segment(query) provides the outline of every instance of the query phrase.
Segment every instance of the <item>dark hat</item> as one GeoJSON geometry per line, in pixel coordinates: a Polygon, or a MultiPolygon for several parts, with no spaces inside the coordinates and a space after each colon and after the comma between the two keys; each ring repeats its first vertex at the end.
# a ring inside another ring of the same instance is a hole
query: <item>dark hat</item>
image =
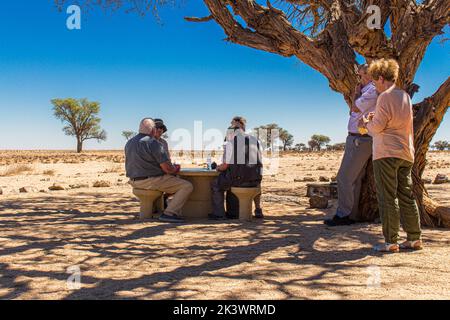
{"type": "Polygon", "coordinates": [[[163,129],[164,134],[166,131],[167,133],[167,127],[165,125],[163,120],[158,118],[156,119],[154,119],[155,127],[158,129],[163,129]]]}

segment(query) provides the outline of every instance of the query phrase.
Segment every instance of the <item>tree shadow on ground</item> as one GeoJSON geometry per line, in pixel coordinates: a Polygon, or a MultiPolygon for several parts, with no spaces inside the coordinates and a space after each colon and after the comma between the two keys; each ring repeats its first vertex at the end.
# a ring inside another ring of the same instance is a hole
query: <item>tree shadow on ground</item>
{"type": "MultiPolygon", "coordinates": [[[[150,268],[146,274],[131,278],[106,279],[97,274],[83,275],[83,287],[75,291],[67,291],[62,295],[67,299],[104,299],[127,298],[119,292],[130,292],[138,289],[146,292],[146,299],[160,293],[169,298],[178,298],[183,290],[177,287],[187,279],[206,278],[213,283],[217,278],[233,280],[262,281],[268,285],[274,286],[287,298],[296,298],[288,288],[299,286],[314,288],[325,288],[345,297],[344,284],[333,283],[331,275],[344,276],[348,268],[367,267],[358,262],[373,254],[367,246],[378,240],[360,224],[342,228],[338,231],[332,232],[316,222],[322,218],[302,211],[296,206],[274,209],[274,214],[267,214],[264,222],[242,223],[234,221],[224,222],[195,221],[191,224],[176,225],[152,221],[142,223],[134,219],[139,205],[133,198],[122,194],[81,193],[70,197],[42,197],[8,200],[0,204],[0,234],[8,240],[8,246],[0,248],[1,287],[9,290],[0,297],[6,299],[18,298],[31,290],[30,282],[34,278],[46,277],[63,281],[68,277],[64,269],[59,272],[38,270],[29,262],[28,268],[17,268],[15,264],[2,262],[2,257],[12,256],[18,257],[37,250],[41,256],[33,258],[35,262],[50,256],[58,257],[58,251],[72,245],[88,257],[77,263],[88,268],[105,267],[121,269],[121,262],[145,263],[158,261],[163,258],[181,262],[172,266],[168,263],[162,268],[150,268]],[[312,265],[320,265],[320,271],[309,275],[299,275],[296,280],[278,280],[273,275],[280,271],[280,265],[296,268],[312,265]],[[254,272],[245,272],[245,267],[240,274],[228,270],[249,264],[258,266],[257,260],[266,255],[268,263],[254,272]],[[327,242],[335,243],[337,241],[356,241],[362,244],[358,249],[339,248],[327,248],[327,242]],[[188,228],[191,232],[189,238],[185,240],[190,244],[180,248],[173,237],[182,237],[188,228]],[[292,251],[282,257],[271,258],[272,252],[288,249],[292,251]],[[18,277],[27,277],[31,280],[26,282],[20,281],[18,277]],[[103,262],[93,262],[95,257],[103,262]],[[105,208],[100,213],[98,208],[105,208]]],[[[201,298],[206,293],[201,289],[193,288],[182,297],[201,298]]],[[[236,297],[236,293],[230,293],[228,297],[236,297]]],[[[71,264],[69,256],[67,267],[71,264]]]]}

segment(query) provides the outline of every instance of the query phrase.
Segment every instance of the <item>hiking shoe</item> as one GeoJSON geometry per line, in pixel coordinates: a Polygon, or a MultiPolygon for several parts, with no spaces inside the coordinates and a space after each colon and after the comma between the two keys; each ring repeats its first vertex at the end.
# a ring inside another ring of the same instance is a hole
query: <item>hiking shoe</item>
{"type": "Polygon", "coordinates": [[[384,252],[395,253],[399,252],[399,245],[395,243],[396,244],[387,243],[383,243],[385,244],[379,244],[374,246],[373,249],[378,252],[384,252]]]}
{"type": "Polygon", "coordinates": [[[402,243],[399,245],[400,249],[411,250],[422,250],[423,248],[423,244],[421,240],[417,240],[413,241],[406,241],[402,243]]]}
{"type": "Polygon", "coordinates": [[[159,218],[159,220],[164,222],[181,223],[185,220],[177,215],[170,215],[163,213],[159,218]]]}
{"type": "Polygon", "coordinates": [[[254,214],[255,218],[261,219],[265,217],[264,216],[261,208],[258,208],[254,210],[254,214]]]}
{"type": "Polygon", "coordinates": [[[208,218],[211,220],[225,220],[228,219],[224,216],[218,216],[214,214],[208,214],[208,218]]]}
{"type": "Polygon", "coordinates": [[[355,223],[355,221],[351,219],[347,216],[343,217],[340,217],[336,215],[331,219],[328,219],[324,220],[324,224],[328,225],[326,226],[332,226],[330,227],[337,226],[350,225],[355,223]]]}

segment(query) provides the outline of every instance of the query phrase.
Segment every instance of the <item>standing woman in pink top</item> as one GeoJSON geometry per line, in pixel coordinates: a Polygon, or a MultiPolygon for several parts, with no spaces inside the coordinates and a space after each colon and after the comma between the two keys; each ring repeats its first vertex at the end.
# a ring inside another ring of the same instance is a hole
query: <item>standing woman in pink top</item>
{"type": "Polygon", "coordinates": [[[414,160],[413,127],[413,114],[411,100],[406,92],[395,85],[400,67],[394,59],[379,59],[370,64],[369,71],[379,95],[375,109],[365,120],[365,125],[373,139],[373,163],[375,180],[377,192],[377,197],[385,243],[374,247],[375,250],[385,252],[398,252],[400,248],[405,249],[422,249],[420,221],[418,208],[413,194],[411,173],[414,160]],[[402,226],[407,235],[407,240],[399,245],[399,237],[400,217],[401,216],[402,226]]]}

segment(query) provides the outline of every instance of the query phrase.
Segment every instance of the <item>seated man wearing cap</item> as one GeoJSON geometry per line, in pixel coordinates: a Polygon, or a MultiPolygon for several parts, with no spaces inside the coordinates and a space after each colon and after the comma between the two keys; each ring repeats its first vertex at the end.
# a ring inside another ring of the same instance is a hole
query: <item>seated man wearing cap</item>
{"type": "MultiPolygon", "coordinates": [[[[156,129],[154,137],[161,143],[164,149],[168,156],[169,160],[170,162],[171,160],[170,152],[169,150],[168,143],[163,137],[166,132],[167,132],[167,128],[162,119],[156,118],[154,121],[156,129]]],[[[168,197],[172,195],[166,193],[163,195],[164,203],[164,208],[167,208],[168,204],[168,197]]]]}
{"type": "Polygon", "coordinates": [[[163,135],[167,132],[167,128],[162,119],[154,119],[155,127],[156,127],[155,138],[161,143],[169,158],[169,160],[171,159],[169,150],[168,146],[168,142],[163,138],[163,135]]]}
{"type": "Polygon", "coordinates": [[[170,162],[169,157],[161,143],[156,138],[157,131],[154,120],[150,118],[146,118],[141,121],[139,129],[139,134],[128,141],[125,147],[125,157],[126,175],[130,178],[129,182],[134,188],[141,189],[155,190],[167,193],[174,194],[173,198],[159,219],[166,222],[182,222],[181,210],[193,189],[192,183],[174,176],[180,169],[179,165],[174,165],[170,162]]]}

